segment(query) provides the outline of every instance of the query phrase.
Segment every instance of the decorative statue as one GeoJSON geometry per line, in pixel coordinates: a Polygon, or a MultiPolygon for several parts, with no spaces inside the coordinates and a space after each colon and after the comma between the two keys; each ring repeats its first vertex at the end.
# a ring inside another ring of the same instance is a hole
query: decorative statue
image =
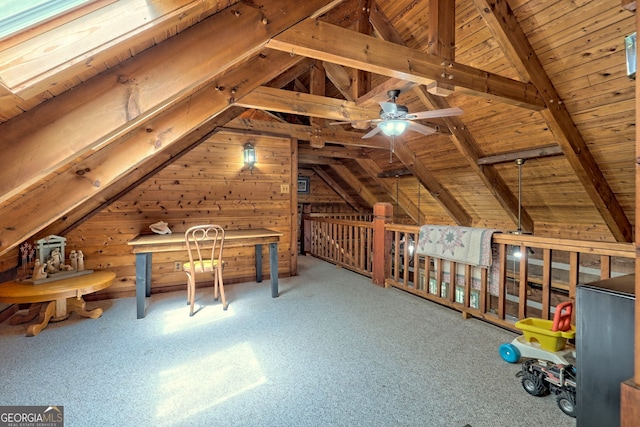
{"type": "Polygon", "coordinates": [[[77,271],[81,271],[85,269],[84,264],[84,256],[82,251],[80,250],[79,249],[76,253],[77,259],[77,271]]]}
{"type": "Polygon", "coordinates": [[[32,277],[33,280],[38,280],[42,279],[47,278],[48,274],[45,272],[46,264],[42,264],[38,258],[37,260],[36,258],[33,272],[32,277]]]}
{"type": "Polygon", "coordinates": [[[72,250],[69,255],[70,263],[73,271],[78,270],[77,258],[77,254],[75,250],[72,250]]]}
{"type": "Polygon", "coordinates": [[[60,259],[62,258],[61,253],[59,248],[54,248],[50,254],[49,257],[51,259],[53,268],[57,271],[60,269],[60,265],[62,264],[64,260],[60,259]]]}
{"type": "Polygon", "coordinates": [[[51,259],[47,260],[45,265],[46,269],[45,271],[49,274],[52,274],[57,272],[58,270],[54,267],[53,263],[53,259],[49,258],[51,259]]]}

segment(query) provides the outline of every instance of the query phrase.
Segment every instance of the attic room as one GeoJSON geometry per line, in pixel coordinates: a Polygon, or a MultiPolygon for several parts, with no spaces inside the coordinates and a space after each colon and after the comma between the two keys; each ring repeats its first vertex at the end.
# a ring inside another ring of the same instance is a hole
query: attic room
{"type": "MultiPolygon", "coordinates": [[[[3,379],[21,371],[40,372],[32,397],[19,380],[0,386],[2,400],[12,405],[61,405],[69,425],[85,423],[104,390],[50,378],[54,363],[93,367],[76,373],[85,382],[109,382],[108,360],[91,359],[96,343],[115,352],[139,355],[135,362],[170,366],[145,388],[121,386],[135,406],[152,404],[133,395],[179,395],[161,375],[179,369],[168,362],[145,359],[159,349],[150,343],[147,352],[128,343],[156,336],[145,328],[164,328],[161,336],[186,348],[209,333],[241,337],[224,352],[214,343],[200,361],[184,368],[231,389],[226,393],[195,389],[205,402],[155,400],[155,417],[136,420],[91,414],[93,425],[195,425],[235,401],[243,415],[225,425],[495,425],[511,420],[512,425],[640,426],[640,312],[634,301],[640,285],[635,279],[637,190],[635,1],[566,0],[321,0],[293,1],[126,0],[9,1],[0,7],[0,335],[3,379]],[[418,320],[432,324],[437,358],[485,367],[465,380],[468,395],[443,398],[430,373],[409,392],[373,404],[367,400],[373,383],[389,394],[394,380],[428,369],[419,363],[391,378],[380,376],[388,358],[403,367],[405,354],[381,353],[385,343],[421,354],[424,331],[407,330],[409,337],[385,335],[357,356],[342,354],[343,348],[360,348],[342,334],[373,336],[364,326],[400,328],[418,320]],[[523,331],[515,323],[534,318],[549,323],[570,302],[568,346],[574,350],[579,385],[570,399],[553,385],[544,399],[537,399],[518,377],[529,346],[515,342],[523,331]],[[253,394],[287,406],[274,366],[257,356],[259,340],[237,333],[272,335],[289,330],[289,322],[312,326],[266,353],[278,356],[287,345],[290,372],[306,371],[304,358],[337,359],[304,389],[319,405],[292,410],[298,415],[274,420],[244,407],[238,397],[253,394]],[[209,273],[191,281],[184,233],[192,226],[217,224],[225,231],[224,250],[214,276],[225,284],[212,289],[209,273]],[[428,245],[455,253],[450,239],[482,235],[487,263],[479,264],[430,253],[428,245]],[[327,389],[313,388],[355,356],[370,369],[327,389]],[[69,276],[45,266],[44,247],[55,241],[61,244],[63,267],[73,252],[69,276]],[[201,373],[222,362],[238,370],[246,383],[201,373]],[[431,405],[423,415],[408,395],[425,395],[453,406],[431,405]],[[483,374],[516,389],[490,387],[493,399],[478,392],[483,374]],[[516,414],[488,409],[502,394],[516,414]],[[315,356],[293,354],[293,346],[316,350],[315,356]],[[331,301],[338,314],[315,313],[331,301]],[[615,365],[614,375],[590,368],[615,365]],[[244,313],[253,313],[255,322],[241,323],[244,313]],[[308,299],[314,307],[300,308],[297,302],[308,299]],[[168,417],[169,407],[184,418],[168,417]],[[244,372],[238,365],[263,368],[244,372]]],[[[115,377],[141,378],[143,367],[115,377]]]]}

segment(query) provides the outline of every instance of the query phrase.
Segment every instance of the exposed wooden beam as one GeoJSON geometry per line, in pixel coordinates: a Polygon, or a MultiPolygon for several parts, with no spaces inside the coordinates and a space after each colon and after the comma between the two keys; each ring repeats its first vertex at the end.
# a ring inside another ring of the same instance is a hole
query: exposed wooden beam
{"type": "MultiPolygon", "coordinates": [[[[358,0],[357,8],[356,10],[357,20],[354,28],[356,32],[370,36],[372,31],[372,27],[369,21],[369,14],[372,0],[358,0]]],[[[354,71],[354,76],[351,87],[352,91],[352,97],[356,99],[370,90],[371,82],[371,77],[370,72],[364,70],[356,69],[354,71]]]]}
{"type": "Polygon", "coordinates": [[[298,164],[302,167],[312,168],[313,166],[322,165],[330,166],[331,165],[340,164],[340,160],[338,160],[331,158],[313,155],[314,156],[304,155],[298,155],[298,164]]]}
{"type": "Polygon", "coordinates": [[[337,64],[329,62],[324,62],[323,65],[326,72],[327,77],[344,97],[349,101],[354,101],[355,99],[351,95],[351,79],[348,73],[345,68],[337,64]]]}
{"type": "Polygon", "coordinates": [[[359,108],[374,108],[378,110],[380,109],[379,102],[384,102],[389,100],[388,91],[397,89],[404,93],[419,85],[416,83],[394,78],[390,78],[372,89],[367,93],[357,99],[355,103],[359,108]]]}
{"type": "Polygon", "coordinates": [[[241,99],[236,100],[236,105],[241,107],[275,111],[292,114],[323,118],[341,121],[360,120],[365,120],[378,118],[377,112],[358,107],[353,102],[304,93],[266,87],[260,87],[241,99]]]}
{"type": "Polygon", "coordinates": [[[313,166],[312,169],[316,174],[353,209],[357,211],[361,210],[359,204],[330,176],[319,166],[313,166]]]}
{"type": "Polygon", "coordinates": [[[194,94],[138,128],[79,162],[63,173],[56,174],[41,185],[31,189],[28,193],[9,204],[0,206],[0,228],[2,235],[0,246],[0,255],[61,217],[82,203],[93,197],[144,162],[183,138],[191,138],[195,141],[212,130],[217,115],[231,107],[229,96],[241,96],[273,78],[279,71],[290,67],[300,59],[281,52],[261,52],[241,66],[215,76],[216,82],[199,90],[194,94]],[[235,88],[235,94],[215,89],[220,84],[235,88]],[[37,211],[47,212],[47,215],[28,215],[37,211]],[[14,218],[23,218],[18,224],[14,218]]]}
{"type": "Polygon", "coordinates": [[[284,71],[266,85],[275,88],[282,88],[288,84],[292,82],[310,70],[313,65],[314,61],[313,59],[308,59],[301,61],[289,69],[284,71]]]}
{"type": "Polygon", "coordinates": [[[461,64],[449,62],[440,57],[381,40],[320,21],[305,20],[273,38],[267,43],[267,47],[291,53],[336,63],[346,66],[427,85],[435,81],[454,84],[459,91],[537,110],[544,109],[546,105],[534,86],[461,64]]]}
{"type": "Polygon", "coordinates": [[[11,90],[23,99],[28,99],[39,95],[48,90],[58,92],[60,83],[94,69],[98,63],[108,62],[115,47],[123,51],[146,42],[149,37],[148,32],[149,27],[153,26],[154,30],[170,32],[176,26],[181,24],[185,18],[205,17],[220,10],[220,2],[211,0],[196,2],[188,0],[166,3],[161,7],[151,7],[145,2],[136,2],[128,4],[113,2],[98,9],[75,17],[69,21],[42,33],[33,35],[15,44],[5,41],[0,49],[0,65],[4,77],[11,90]],[[87,36],[87,29],[91,29],[90,37],[87,36]]]}
{"type": "Polygon", "coordinates": [[[351,148],[335,146],[325,146],[322,148],[315,148],[305,144],[299,143],[299,154],[301,155],[325,157],[340,159],[371,158],[370,157],[365,150],[356,148],[351,148]]]}
{"type": "Polygon", "coordinates": [[[563,151],[558,145],[549,145],[532,149],[500,154],[478,158],[477,163],[479,165],[490,165],[502,163],[512,162],[518,159],[522,159],[526,160],[563,155],[563,151]]]}
{"type": "Polygon", "coordinates": [[[332,169],[367,203],[367,208],[372,209],[374,205],[378,202],[378,198],[368,189],[366,185],[355,176],[350,169],[343,164],[335,164],[328,166],[332,169]]]}
{"type": "Polygon", "coordinates": [[[383,188],[390,198],[396,202],[407,214],[410,217],[418,223],[418,219],[422,216],[419,211],[419,207],[414,204],[413,200],[404,194],[404,192],[398,190],[386,179],[381,178],[382,170],[375,161],[364,159],[356,159],[356,161],[382,189],[383,188]]]}
{"type": "MultiPolygon", "coordinates": [[[[235,14],[219,13],[207,19],[205,23],[190,28],[137,55],[133,58],[36,107],[1,125],[0,132],[3,136],[0,147],[3,154],[0,158],[0,204],[29,187],[66,164],[96,148],[105,146],[178,103],[211,81],[212,77],[240,63],[263,48],[265,42],[275,35],[327,5],[335,3],[327,0],[308,0],[292,9],[288,0],[273,0],[260,9],[243,3],[234,6],[235,14]],[[55,141],[55,149],[42,149],[43,141],[55,141]],[[239,28],[256,28],[256,31],[235,31],[239,28]]],[[[233,87],[227,87],[225,92],[233,92],[233,87]]]]}
{"type": "Polygon", "coordinates": [[[410,175],[412,174],[410,170],[406,168],[401,168],[403,169],[398,169],[390,171],[385,172],[381,172],[376,175],[376,177],[381,178],[386,178],[403,176],[410,175]]]}
{"type": "MultiPolygon", "coordinates": [[[[455,58],[455,1],[443,0],[429,0],[429,16],[428,39],[427,53],[438,56],[442,58],[453,62],[455,58]]],[[[446,96],[453,92],[454,86],[450,84],[436,81],[428,87],[429,92],[435,95],[446,96]]]]}
{"type": "MultiPolygon", "coordinates": [[[[506,212],[515,224],[519,224],[524,231],[534,232],[534,223],[527,210],[522,207],[517,197],[502,178],[494,167],[490,165],[480,166],[477,160],[482,156],[478,144],[461,117],[444,117],[443,119],[452,133],[451,139],[477,176],[481,179],[485,186],[506,212]]],[[[424,104],[433,109],[451,108],[446,98],[433,95],[423,87],[419,87],[413,90],[420,98],[424,104]]]]}
{"type": "Polygon", "coordinates": [[[363,134],[349,131],[344,131],[340,126],[333,126],[329,128],[318,129],[314,129],[309,126],[292,124],[283,122],[261,121],[243,118],[239,118],[225,125],[230,129],[240,129],[251,130],[268,134],[290,135],[295,137],[300,140],[309,141],[313,138],[317,138],[321,139],[326,143],[340,144],[345,146],[371,148],[389,150],[389,141],[386,137],[379,135],[366,139],[362,139],[363,134]]]}
{"type": "Polygon", "coordinates": [[[458,225],[466,226],[470,226],[472,222],[471,218],[465,210],[455,199],[439,182],[436,178],[415,155],[401,138],[395,138],[395,154],[401,162],[405,165],[427,190],[438,204],[439,203],[442,207],[458,225]]]}
{"type": "Polygon", "coordinates": [[[100,193],[81,204],[36,234],[36,238],[42,237],[53,234],[58,235],[65,235],[85,222],[153,176],[169,165],[173,163],[218,132],[226,130],[222,126],[242,113],[245,109],[232,107],[215,117],[216,118],[208,125],[213,127],[212,131],[200,137],[200,132],[195,132],[187,137],[180,139],[163,151],[148,158],[134,170],[118,179],[100,193]]]}
{"type": "MultiPolygon", "coordinates": [[[[316,95],[324,97],[326,86],[326,73],[323,66],[322,61],[316,60],[311,68],[310,77],[310,92],[312,95],[316,95]]],[[[325,119],[311,116],[310,123],[313,129],[321,129],[325,127],[325,119]]],[[[322,148],[324,145],[324,141],[318,138],[314,138],[310,140],[311,146],[315,148],[322,148]]]]}
{"type": "MultiPolygon", "coordinates": [[[[406,145],[402,144],[400,155],[396,154],[405,165],[410,158],[415,165],[409,169],[418,179],[425,188],[433,195],[435,200],[460,224],[470,223],[471,219],[466,212],[454,198],[444,188],[428,170],[424,165],[406,145]]],[[[375,16],[374,27],[380,36],[394,41],[399,45],[404,45],[404,42],[393,26],[382,12],[376,11],[375,16]]],[[[442,7],[442,13],[435,13],[443,20],[447,20],[441,24],[451,31],[455,5],[446,5],[432,4],[441,0],[432,0],[431,4],[436,12],[442,7]]],[[[432,99],[436,98],[425,90],[423,86],[412,88],[425,105],[429,105],[433,108],[449,108],[450,106],[444,98],[439,98],[440,105],[446,105],[446,107],[435,107],[432,103],[432,99]]],[[[453,135],[453,141],[457,142],[456,136],[453,132],[453,128],[466,129],[458,118],[458,122],[444,121],[453,135]]],[[[448,44],[452,41],[452,34],[444,35],[442,39],[438,39],[439,35],[432,35],[439,43],[448,44]]],[[[534,225],[525,222],[531,218],[524,213],[525,223],[531,227],[534,225]]],[[[467,145],[461,145],[457,148],[467,151],[467,145]]],[[[451,51],[447,50],[446,55],[454,55],[451,51]]],[[[464,130],[466,136],[469,132],[464,130]]],[[[499,177],[495,178],[500,183],[499,177]]],[[[435,27],[439,27],[438,22],[435,27]]]]}
{"type": "Polygon", "coordinates": [[[495,0],[474,0],[475,5],[495,37],[500,43],[506,54],[523,77],[527,77],[538,89],[548,108],[541,113],[557,140],[571,166],[614,237],[618,241],[633,242],[633,230],[630,222],[594,158],[589,150],[586,142],[577,128],[571,116],[550,79],[507,2],[495,0]]]}

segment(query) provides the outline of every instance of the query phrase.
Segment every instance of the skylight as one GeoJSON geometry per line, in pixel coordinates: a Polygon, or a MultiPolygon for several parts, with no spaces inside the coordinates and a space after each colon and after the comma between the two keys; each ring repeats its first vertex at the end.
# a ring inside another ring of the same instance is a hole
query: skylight
{"type": "Polygon", "coordinates": [[[90,2],[92,0],[3,0],[0,6],[0,39],[24,30],[60,15],[80,5],[90,2]]]}

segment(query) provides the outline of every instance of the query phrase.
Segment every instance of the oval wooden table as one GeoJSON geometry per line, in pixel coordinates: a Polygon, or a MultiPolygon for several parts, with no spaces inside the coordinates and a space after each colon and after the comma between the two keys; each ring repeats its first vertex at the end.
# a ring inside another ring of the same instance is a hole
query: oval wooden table
{"type": "Polygon", "coordinates": [[[27,314],[18,314],[11,317],[10,324],[15,325],[27,322],[39,315],[38,323],[31,325],[27,328],[27,336],[36,336],[47,326],[50,321],[54,322],[64,320],[73,312],[83,317],[98,318],[104,313],[100,307],[92,310],[86,310],[83,295],[95,292],[108,287],[112,284],[116,273],[109,271],[96,271],[92,273],[36,285],[22,282],[7,282],[0,285],[0,302],[18,304],[30,303],[32,304],[27,314]]]}

